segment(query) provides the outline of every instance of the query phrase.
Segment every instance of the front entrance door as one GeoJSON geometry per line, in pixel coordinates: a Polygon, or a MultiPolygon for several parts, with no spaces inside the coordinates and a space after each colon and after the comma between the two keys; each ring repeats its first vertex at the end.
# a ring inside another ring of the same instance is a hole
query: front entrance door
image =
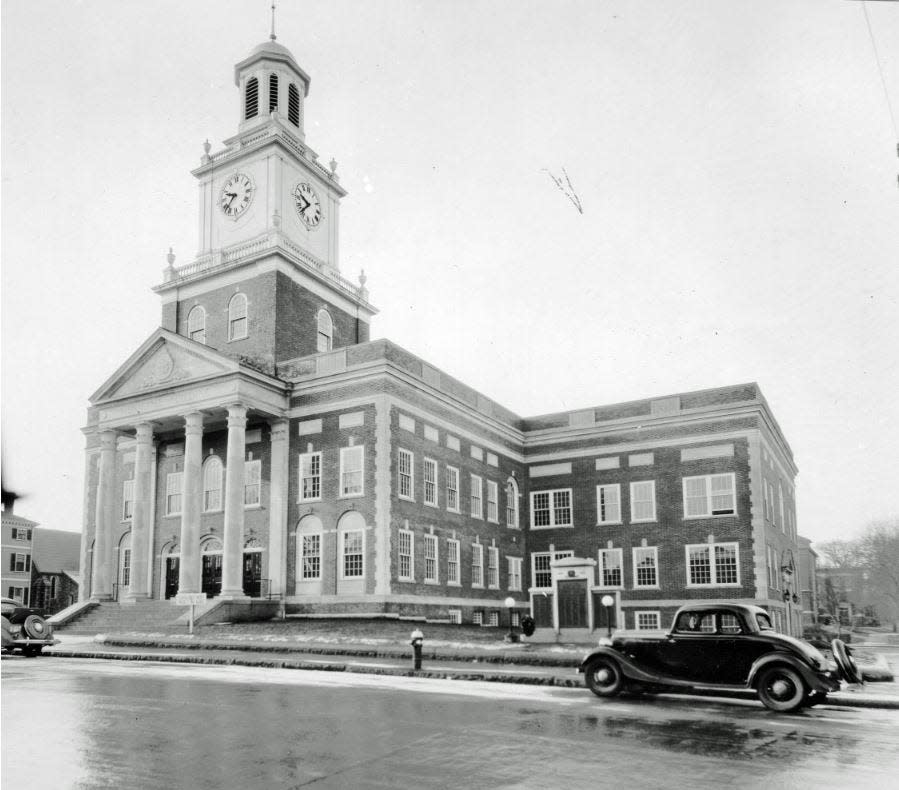
{"type": "Polygon", "coordinates": [[[584,578],[577,580],[561,580],[557,582],[558,594],[559,628],[587,628],[587,582],[584,578]]]}
{"type": "Polygon", "coordinates": [[[221,592],[222,578],[222,553],[210,553],[202,555],[202,590],[209,598],[217,596],[221,592]]]}
{"type": "Polygon", "coordinates": [[[261,593],[262,555],[261,551],[246,551],[244,555],[243,578],[243,590],[245,594],[251,597],[260,597],[261,593]]]}
{"type": "Polygon", "coordinates": [[[164,595],[165,599],[169,599],[175,596],[178,592],[180,556],[167,556],[165,563],[165,590],[164,595]]]}

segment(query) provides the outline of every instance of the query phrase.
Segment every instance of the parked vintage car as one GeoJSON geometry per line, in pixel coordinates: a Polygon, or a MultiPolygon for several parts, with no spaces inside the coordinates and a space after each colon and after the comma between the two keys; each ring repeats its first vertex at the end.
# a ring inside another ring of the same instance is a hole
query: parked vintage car
{"type": "Polygon", "coordinates": [[[805,641],[776,632],[766,611],[759,606],[735,604],[690,604],[679,608],[670,631],[619,631],[611,639],[601,638],[599,647],[585,656],[579,668],[592,692],[601,697],[612,697],[623,691],[640,692],[666,692],[695,689],[722,692],[755,691],[763,704],[771,710],[785,712],[821,703],[828,693],[841,688],[841,675],[849,683],[861,683],[861,677],[849,650],[841,640],[835,639],[832,644],[835,665],[830,664],[819,650],[805,641]]]}
{"type": "Polygon", "coordinates": [[[52,635],[52,626],[36,612],[13,598],[0,598],[0,614],[2,618],[2,652],[12,652],[18,650],[28,657],[38,655],[44,647],[59,643],[52,635]]]}

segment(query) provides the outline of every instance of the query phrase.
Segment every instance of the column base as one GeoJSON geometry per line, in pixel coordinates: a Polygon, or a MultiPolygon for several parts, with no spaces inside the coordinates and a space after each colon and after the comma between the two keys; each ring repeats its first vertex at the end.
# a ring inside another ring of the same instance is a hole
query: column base
{"type": "Polygon", "coordinates": [[[216,596],[216,600],[222,601],[225,600],[229,601],[248,602],[252,600],[250,597],[245,594],[243,590],[223,590],[216,596]]]}
{"type": "Polygon", "coordinates": [[[96,593],[92,595],[90,600],[97,603],[114,601],[113,593],[96,593]]]}
{"type": "Polygon", "coordinates": [[[121,603],[124,604],[134,604],[140,601],[150,600],[151,596],[147,593],[141,593],[139,592],[131,593],[130,592],[123,596],[121,603]]]}

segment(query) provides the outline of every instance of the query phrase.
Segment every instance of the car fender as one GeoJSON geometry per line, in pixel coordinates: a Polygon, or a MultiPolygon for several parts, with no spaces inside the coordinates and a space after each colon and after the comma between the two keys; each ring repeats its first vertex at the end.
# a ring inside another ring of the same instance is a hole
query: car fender
{"type": "Polygon", "coordinates": [[[810,690],[824,692],[838,690],[840,686],[839,681],[834,678],[827,672],[814,670],[807,663],[788,653],[782,652],[774,652],[762,656],[755,661],[751,667],[747,681],[747,687],[754,688],[761,672],[768,667],[775,665],[786,665],[798,672],[810,690]]]}
{"type": "Polygon", "coordinates": [[[609,647],[600,646],[587,655],[582,661],[578,668],[578,672],[584,673],[588,665],[598,657],[605,657],[617,662],[624,676],[631,680],[636,680],[651,683],[661,682],[662,678],[656,673],[649,672],[626,655],[609,647]]]}

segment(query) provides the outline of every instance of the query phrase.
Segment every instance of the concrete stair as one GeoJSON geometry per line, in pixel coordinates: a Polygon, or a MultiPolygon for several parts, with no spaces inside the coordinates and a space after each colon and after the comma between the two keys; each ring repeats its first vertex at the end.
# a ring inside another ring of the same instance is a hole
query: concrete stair
{"type": "Polygon", "coordinates": [[[114,602],[103,602],[67,624],[53,627],[56,633],[90,635],[101,633],[132,632],[162,632],[184,629],[175,621],[188,611],[189,607],[175,605],[173,601],[148,600],[125,604],[114,602]]]}

